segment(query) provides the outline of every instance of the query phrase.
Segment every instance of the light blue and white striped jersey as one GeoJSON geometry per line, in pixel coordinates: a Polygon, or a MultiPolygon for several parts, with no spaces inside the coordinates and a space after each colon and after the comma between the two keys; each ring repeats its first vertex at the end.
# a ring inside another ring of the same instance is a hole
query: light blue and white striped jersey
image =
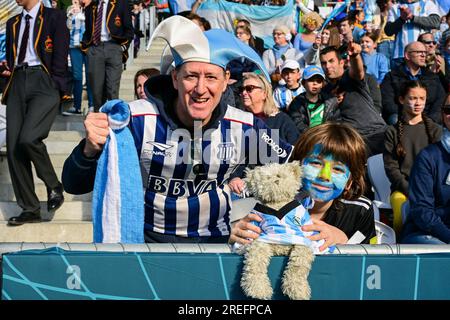
{"type": "Polygon", "coordinates": [[[85,16],[84,12],[79,12],[77,13],[72,15],[71,13],[67,18],[71,20],[67,22],[69,26],[70,24],[69,30],[70,28],[70,42],[69,47],[72,48],[80,47],[82,38],[85,31],[85,16]]]}
{"type": "Polygon", "coordinates": [[[301,203],[294,199],[293,201],[285,205],[282,209],[276,210],[261,204],[257,203],[251,213],[256,214],[262,218],[261,222],[255,224],[259,226],[262,231],[257,241],[276,244],[291,245],[298,244],[308,246],[312,250],[314,254],[322,254],[331,252],[334,250],[334,246],[328,248],[323,251],[319,251],[320,246],[324,245],[324,240],[312,241],[306,237],[313,235],[318,232],[306,232],[301,230],[301,227],[305,225],[311,225],[312,223],[310,216],[306,208],[301,203]]]}
{"type": "Polygon", "coordinates": [[[263,122],[249,113],[227,105],[221,102],[217,108],[219,113],[213,125],[204,131],[200,130],[192,132],[178,127],[166,112],[170,112],[163,107],[161,101],[151,97],[147,100],[139,100],[129,103],[132,114],[131,129],[139,155],[145,192],[145,229],[160,233],[185,237],[211,236],[215,237],[229,234],[229,214],[231,206],[230,190],[226,181],[239,165],[251,163],[258,164],[270,162],[286,162],[292,152],[292,146],[277,139],[276,131],[268,129],[263,122]],[[266,158],[263,151],[270,151],[270,156],[266,158]]]}
{"type": "MultiPolygon", "coordinates": [[[[419,35],[425,31],[421,29],[416,26],[411,22],[406,22],[403,26],[401,31],[396,34],[394,46],[394,53],[393,58],[403,58],[406,45],[412,42],[417,41],[419,35]]],[[[439,14],[437,7],[433,1],[428,1],[420,0],[420,1],[408,4],[404,3],[400,4],[395,4],[390,10],[388,16],[388,21],[393,22],[400,17],[400,6],[407,6],[411,11],[414,16],[428,16],[432,14],[439,14]]]]}
{"type": "Polygon", "coordinates": [[[288,87],[284,85],[280,85],[275,88],[273,95],[275,101],[281,109],[286,109],[295,97],[304,92],[305,90],[301,84],[297,89],[293,90],[286,88],[288,87]]]}

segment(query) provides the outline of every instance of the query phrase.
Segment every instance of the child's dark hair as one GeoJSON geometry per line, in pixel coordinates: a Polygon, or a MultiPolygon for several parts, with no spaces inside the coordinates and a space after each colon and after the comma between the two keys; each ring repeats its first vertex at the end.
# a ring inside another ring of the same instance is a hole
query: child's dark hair
{"type": "MultiPolygon", "coordinates": [[[[403,159],[406,155],[406,152],[403,145],[402,140],[405,121],[402,115],[396,125],[397,132],[398,136],[398,143],[396,147],[396,153],[399,159],[403,159]]],[[[423,88],[426,92],[427,88],[421,81],[416,80],[412,80],[405,83],[402,87],[400,91],[400,97],[404,97],[408,94],[411,89],[418,88],[423,88]]],[[[431,132],[432,120],[423,113],[422,112],[422,117],[428,139],[430,144],[437,142],[432,139],[431,132]]]]}

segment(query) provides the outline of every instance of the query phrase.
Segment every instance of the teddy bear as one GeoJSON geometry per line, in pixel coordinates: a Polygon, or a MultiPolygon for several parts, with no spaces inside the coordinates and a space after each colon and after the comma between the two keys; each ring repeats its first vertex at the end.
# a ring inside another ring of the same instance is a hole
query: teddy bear
{"type": "Polygon", "coordinates": [[[272,256],[288,255],[289,259],[282,277],[282,293],[293,300],[310,300],[311,291],[308,281],[308,277],[316,253],[320,253],[319,248],[325,240],[313,241],[306,238],[314,233],[310,232],[303,232],[300,227],[312,223],[308,212],[305,206],[310,206],[312,202],[311,198],[304,192],[300,192],[302,176],[302,168],[298,160],[290,163],[283,164],[273,163],[247,170],[244,180],[247,190],[257,201],[251,212],[256,214],[263,218],[262,222],[255,223],[263,230],[259,237],[241,250],[244,254],[244,263],[241,281],[241,287],[247,296],[258,299],[271,299],[273,292],[268,274],[268,267],[272,256]]]}

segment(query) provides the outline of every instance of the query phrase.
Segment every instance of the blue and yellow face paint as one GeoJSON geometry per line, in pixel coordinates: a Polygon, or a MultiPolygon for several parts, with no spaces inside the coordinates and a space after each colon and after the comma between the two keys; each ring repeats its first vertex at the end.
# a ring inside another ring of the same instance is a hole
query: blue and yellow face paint
{"type": "Polygon", "coordinates": [[[332,154],[321,155],[322,148],[322,144],[316,144],[313,150],[303,161],[303,167],[304,173],[302,181],[304,190],[308,191],[310,195],[314,200],[322,202],[327,202],[337,198],[342,194],[349,179],[350,173],[348,166],[336,160],[332,154]]]}

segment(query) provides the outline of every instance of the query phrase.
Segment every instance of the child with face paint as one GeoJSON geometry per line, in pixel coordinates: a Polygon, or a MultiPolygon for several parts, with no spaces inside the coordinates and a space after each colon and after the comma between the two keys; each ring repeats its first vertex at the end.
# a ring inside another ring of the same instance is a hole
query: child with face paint
{"type": "Polygon", "coordinates": [[[366,34],[362,36],[361,41],[362,53],[361,53],[364,65],[366,68],[366,73],[374,76],[380,85],[386,74],[390,71],[389,66],[388,60],[385,55],[381,54],[376,51],[377,45],[377,41],[379,37],[379,32],[366,33],[366,34]]]}
{"type": "MultiPolygon", "coordinates": [[[[326,240],[320,251],[332,245],[345,244],[354,235],[359,232],[363,235],[362,243],[370,243],[375,236],[375,225],[372,205],[371,201],[362,196],[365,188],[364,176],[365,172],[366,152],[364,140],[350,125],[329,122],[310,128],[304,133],[296,144],[291,160],[301,160],[303,167],[302,190],[308,192],[313,201],[312,207],[308,209],[314,224],[302,227],[302,231],[316,231],[316,235],[309,237],[313,240],[326,240]]],[[[252,221],[260,221],[260,217],[250,214],[233,225],[229,242],[245,244],[258,237],[261,230],[252,223],[252,221]]]]}
{"type": "Polygon", "coordinates": [[[427,93],[426,88],[421,82],[413,80],[404,84],[399,96],[399,100],[402,105],[402,115],[399,121],[394,125],[389,127],[385,133],[385,149],[383,153],[384,164],[386,173],[391,183],[391,190],[392,194],[390,199],[393,210],[394,218],[393,224],[395,232],[400,232],[401,228],[401,205],[407,200],[408,194],[410,172],[417,154],[424,148],[430,144],[439,141],[442,133],[442,128],[423,113],[425,106],[427,93]]]}

